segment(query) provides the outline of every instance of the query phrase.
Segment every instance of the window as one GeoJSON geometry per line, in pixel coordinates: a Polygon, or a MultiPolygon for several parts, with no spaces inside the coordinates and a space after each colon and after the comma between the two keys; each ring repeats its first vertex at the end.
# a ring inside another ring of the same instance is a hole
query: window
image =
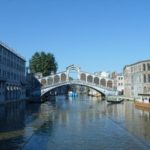
{"type": "Polygon", "coordinates": [[[133,65],[131,68],[131,72],[133,72],[133,65]]]}
{"type": "Polygon", "coordinates": [[[148,92],[147,91],[147,88],[145,86],[144,88],[144,93],[148,92]]]}
{"type": "Polygon", "coordinates": [[[150,63],[148,63],[147,66],[148,71],[150,71],[150,63]]]}
{"type": "Polygon", "coordinates": [[[13,79],[13,73],[11,71],[11,79],[13,79]]]}
{"type": "Polygon", "coordinates": [[[146,71],[146,66],[147,65],[143,64],[143,71],[146,71]]]}
{"type": "Polygon", "coordinates": [[[144,83],[146,83],[146,75],[144,75],[144,83]]]}
{"type": "Polygon", "coordinates": [[[148,81],[150,84],[150,74],[148,74],[148,81]]]}
{"type": "Polygon", "coordinates": [[[10,78],[10,72],[7,72],[7,76],[9,80],[10,78]]]}

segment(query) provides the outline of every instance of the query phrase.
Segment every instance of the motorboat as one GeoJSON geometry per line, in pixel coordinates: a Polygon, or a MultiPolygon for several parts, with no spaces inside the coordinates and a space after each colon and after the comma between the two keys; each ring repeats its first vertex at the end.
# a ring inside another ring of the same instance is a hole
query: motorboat
{"type": "Polygon", "coordinates": [[[69,91],[68,94],[69,97],[76,97],[77,95],[77,93],[72,91],[69,91]]]}

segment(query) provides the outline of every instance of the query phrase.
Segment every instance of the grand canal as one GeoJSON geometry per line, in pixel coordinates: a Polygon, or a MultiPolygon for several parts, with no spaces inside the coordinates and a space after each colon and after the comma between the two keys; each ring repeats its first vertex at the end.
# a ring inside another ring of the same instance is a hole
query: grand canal
{"type": "Polygon", "coordinates": [[[125,101],[119,104],[107,104],[106,101],[101,101],[100,99],[86,96],[83,95],[76,98],[67,98],[63,96],[59,96],[55,98],[51,98],[51,100],[41,104],[34,104],[16,103],[4,105],[0,105],[0,150],[17,150],[15,149],[31,150],[97,150],[106,149],[111,150],[113,149],[118,150],[146,150],[150,149],[150,112],[145,110],[141,110],[134,107],[134,103],[129,101],[125,101]]]}

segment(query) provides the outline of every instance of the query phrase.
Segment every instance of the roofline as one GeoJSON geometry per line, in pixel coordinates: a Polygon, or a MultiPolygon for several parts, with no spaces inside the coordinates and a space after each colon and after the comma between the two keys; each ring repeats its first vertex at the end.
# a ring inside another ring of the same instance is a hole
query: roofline
{"type": "Polygon", "coordinates": [[[14,54],[18,57],[22,59],[22,60],[26,62],[25,58],[19,54],[12,48],[11,48],[5,43],[1,41],[0,40],[0,45],[9,51],[14,54]]]}
{"type": "Polygon", "coordinates": [[[133,63],[129,65],[125,65],[123,69],[124,71],[126,67],[128,67],[138,64],[145,62],[150,62],[150,59],[146,60],[144,60],[133,63]]]}

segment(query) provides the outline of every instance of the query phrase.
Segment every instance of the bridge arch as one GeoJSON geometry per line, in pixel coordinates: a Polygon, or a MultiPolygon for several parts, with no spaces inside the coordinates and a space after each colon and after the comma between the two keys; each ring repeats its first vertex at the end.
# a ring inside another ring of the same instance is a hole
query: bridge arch
{"type": "Polygon", "coordinates": [[[68,82],[66,82],[68,83],[60,84],[57,86],[55,86],[47,88],[48,89],[44,92],[43,92],[41,96],[43,97],[45,95],[52,90],[57,89],[55,88],[61,87],[65,85],[67,86],[68,85],[79,85],[88,87],[95,90],[100,93],[104,96],[107,94],[104,88],[103,90],[101,87],[101,89],[91,85],[87,85],[85,82],[85,84],[81,83],[77,83],[73,82],[74,83],[68,82]]]}

